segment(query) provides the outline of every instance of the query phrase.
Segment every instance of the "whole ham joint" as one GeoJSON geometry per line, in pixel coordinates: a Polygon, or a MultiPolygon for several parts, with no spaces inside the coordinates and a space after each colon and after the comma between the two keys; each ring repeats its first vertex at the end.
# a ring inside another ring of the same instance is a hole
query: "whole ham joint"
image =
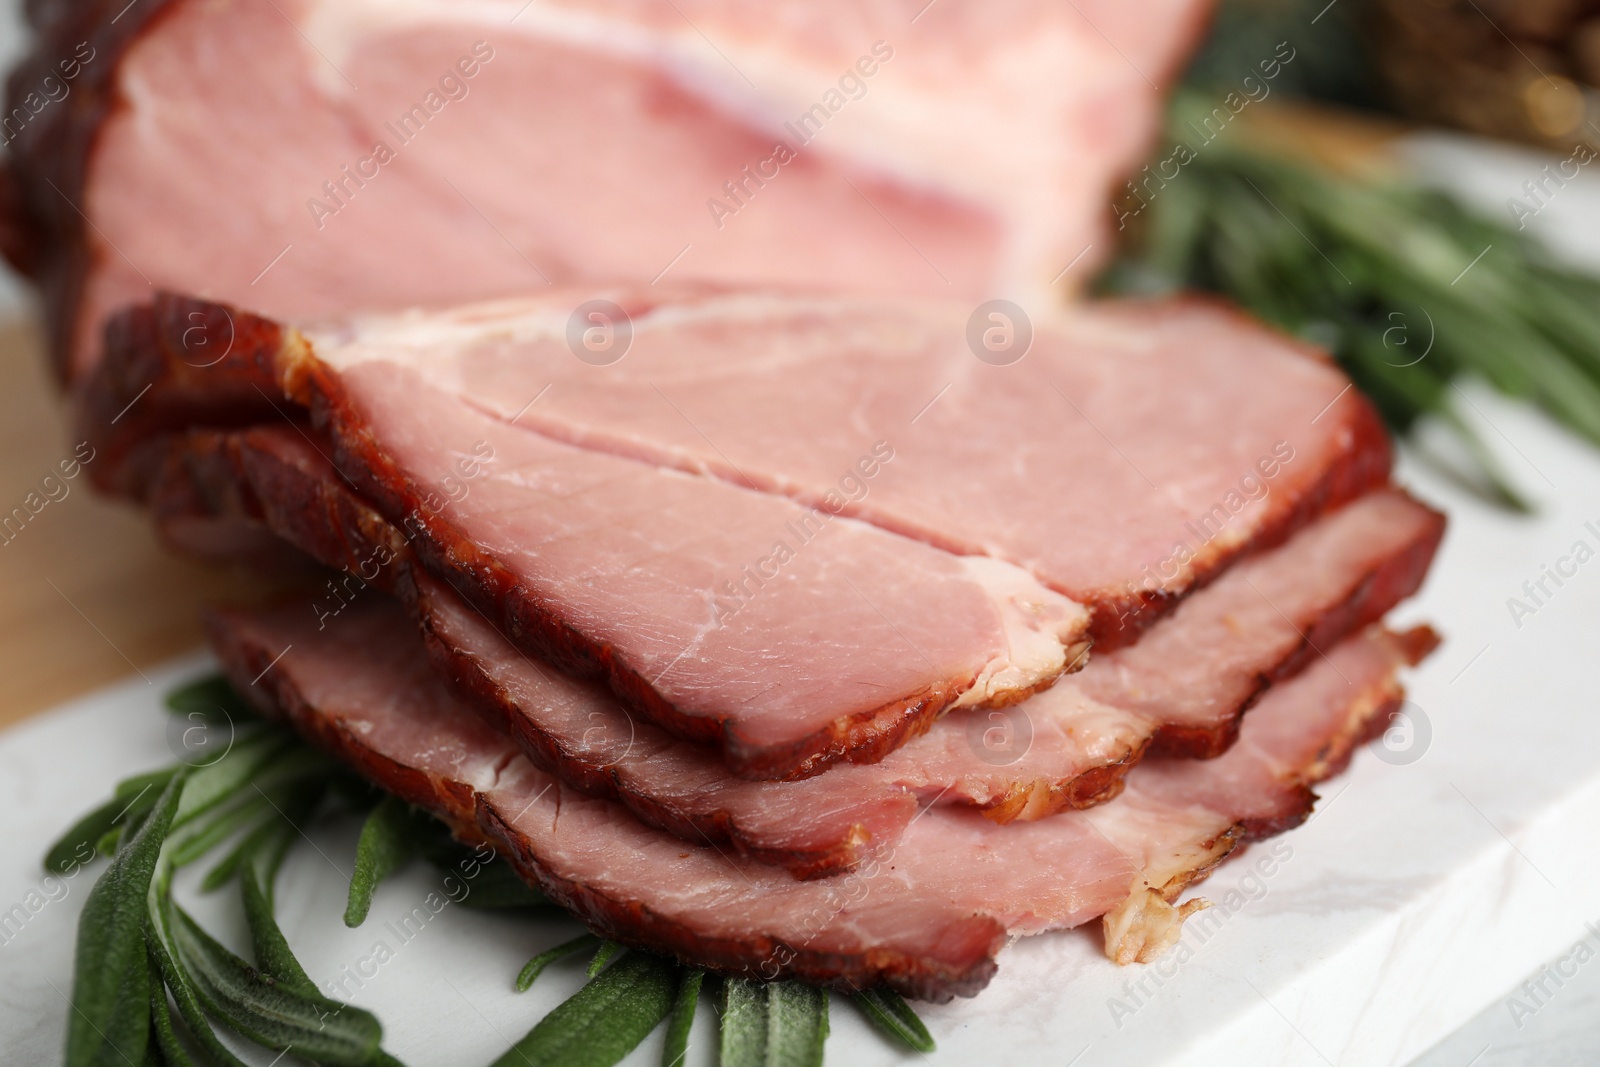
{"type": "Polygon", "coordinates": [[[755,4],[733,0],[415,0],[142,0],[45,0],[27,5],[38,42],[10,80],[6,113],[29,116],[4,131],[12,149],[0,246],[45,289],[61,370],[75,376],[91,365],[106,316],[163,288],[211,296],[291,319],[499,297],[547,284],[676,281],[952,296],[973,303],[1000,295],[1047,304],[1062,290],[1081,288],[1112,251],[1110,190],[1142,161],[1159,129],[1163,96],[1212,5],[1206,0],[1155,0],[1134,7],[1102,0],[940,0],[755,4]],[[63,62],[72,63],[71,102],[25,107],[63,62]]]}

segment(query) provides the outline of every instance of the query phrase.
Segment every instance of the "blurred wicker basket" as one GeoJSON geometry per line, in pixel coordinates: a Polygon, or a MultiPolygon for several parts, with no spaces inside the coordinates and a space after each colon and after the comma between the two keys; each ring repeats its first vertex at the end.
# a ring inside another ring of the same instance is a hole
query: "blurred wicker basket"
{"type": "Polygon", "coordinates": [[[1600,143],[1600,0],[1371,0],[1361,27],[1371,56],[1397,107],[1412,117],[1562,150],[1581,142],[1600,143]]]}

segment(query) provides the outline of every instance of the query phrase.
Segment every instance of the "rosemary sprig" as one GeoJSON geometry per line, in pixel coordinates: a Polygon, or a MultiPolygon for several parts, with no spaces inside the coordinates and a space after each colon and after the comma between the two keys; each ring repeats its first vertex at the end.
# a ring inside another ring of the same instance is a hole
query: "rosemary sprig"
{"type": "Polygon", "coordinates": [[[169,778],[148,818],[93,887],[80,918],[74,972],[73,1009],[69,1016],[66,1056],[67,1067],[96,1067],[121,1062],[143,1063],[150,1035],[148,968],[143,932],[146,900],[167,830],[175,816],[187,781],[181,771],[169,778]]]}
{"type": "Polygon", "coordinates": [[[625,947],[613,941],[604,941],[599,946],[586,969],[586,976],[591,979],[597,976],[612,962],[625,951],[625,947]]]}
{"type": "Polygon", "coordinates": [[[669,1019],[662,1057],[662,1067],[682,1067],[687,1055],[688,1040],[694,1021],[705,976],[702,970],[690,968],[683,971],[669,1019]]]}
{"type": "Polygon", "coordinates": [[[587,932],[575,938],[536,955],[526,964],[516,979],[515,987],[518,992],[524,992],[530,988],[536,978],[550,965],[562,959],[599,945],[600,940],[587,932]]]}
{"type": "Polygon", "coordinates": [[[630,953],[595,976],[577,993],[548,1014],[527,1035],[493,1063],[492,1067],[610,1067],[643,1041],[668,1015],[673,1005],[680,969],[668,960],[646,953],[630,953]]]}
{"type": "Polygon", "coordinates": [[[197,996],[209,1014],[226,1022],[231,1030],[275,1051],[292,1047],[302,1058],[336,1067],[365,1067],[376,1062],[382,1031],[373,1015],[325,997],[296,990],[293,983],[280,982],[240,959],[206,933],[184,909],[174,906],[172,928],[178,961],[192,978],[197,996]]]}
{"type": "Polygon", "coordinates": [[[395,796],[386,796],[373,809],[363,826],[358,843],[344,920],[348,927],[358,927],[365,921],[377,884],[401,866],[415,851],[414,839],[408,832],[412,816],[408,805],[395,796]]]}
{"type": "MultiPolygon", "coordinates": [[[[452,841],[441,823],[353,781],[345,770],[278,727],[260,723],[221,680],[208,678],[180,689],[168,699],[176,715],[216,714],[245,727],[225,756],[202,768],[180,766],[135,776],[118,784],[111,799],[80,820],[47,852],[46,867],[61,873],[90,861],[93,841],[117,848],[111,863],[92,889],[80,922],[67,1058],[68,1067],[160,1063],[176,1067],[246,1067],[217,1037],[216,1024],[250,1041],[313,1063],[354,1067],[402,1067],[381,1047],[382,1027],[373,1014],[321,995],[274,918],[274,885],[287,853],[304,837],[301,827],[333,799],[367,813],[356,865],[364,884],[352,884],[351,899],[365,916],[375,884],[418,854],[471,887],[459,902],[504,909],[508,919],[530,907],[554,907],[517,878],[507,863],[452,841]],[[238,880],[254,963],[235,955],[207,932],[172,897],[174,874],[231,841],[236,842],[201,882],[204,891],[238,880]]],[[[663,1067],[682,1067],[705,973],[585,933],[532,958],[516,980],[520,991],[553,962],[595,948],[586,984],[498,1059],[494,1067],[548,1064],[605,1067],[617,1062],[666,1021],[663,1067]]],[[[725,1064],[820,1065],[828,1029],[828,993],[797,982],[758,983],[729,978],[724,982],[719,1042],[725,1064]]],[[[890,1023],[875,1019],[884,1032],[915,1049],[932,1049],[932,1040],[909,1006],[892,994],[877,993],[870,1000],[890,1023]]]]}
{"type": "Polygon", "coordinates": [[[755,982],[731,977],[723,982],[720,1057],[721,1067],[820,1067],[829,1030],[827,992],[799,982],[755,982]]]}
{"type": "Polygon", "coordinates": [[[1490,493],[1506,506],[1526,511],[1528,505],[1458,409],[1457,378],[1470,373],[1510,396],[1529,399],[1588,440],[1600,444],[1600,281],[1561,266],[1530,236],[1477,215],[1446,194],[1400,183],[1347,177],[1246,146],[1225,132],[1208,139],[1203,124],[1211,109],[1191,92],[1175,96],[1159,165],[1116,209],[1133,236],[1101,285],[1112,291],[1152,293],[1190,287],[1222,293],[1270,322],[1329,348],[1397,432],[1408,432],[1422,415],[1435,414],[1463,441],[1490,493]]]}
{"type": "Polygon", "coordinates": [[[898,994],[885,988],[864,991],[853,996],[852,1000],[875,1027],[888,1036],[919,1052],[930,1053],[935,1050],[935,1042],[918,1016],[898,994]]]}

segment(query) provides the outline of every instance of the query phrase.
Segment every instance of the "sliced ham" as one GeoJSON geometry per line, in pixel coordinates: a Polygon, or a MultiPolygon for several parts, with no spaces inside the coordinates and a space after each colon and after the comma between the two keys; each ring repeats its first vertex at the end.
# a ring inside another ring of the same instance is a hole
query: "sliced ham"
{"type": "MultiPolygon", "coordinates": [[[[583,796],[527,762],[512,742],[457,704],[414,643],[389,641],[384,612],[356,602],[308,639],[305,604],[276,609],[214,612],[207,622],[214,648],[243,693],[391,791],[442,816],[464,837],[487,837],[510,856],[524,876],[605,936],[726,972],[765,977],[788,975],[850,989],[885,983],[911,995],[940,999],[973,993],[988,981],[1007,935],[1039,933],[1129,911],[1128,900],[1170,902],[1242,841],[1297,824],[1311,809],[1310,782],[1338,767],[1399,695],[1394,670],[1431,647],[1425,633],[1398,640],[1378,630],[1346,642],[1293,681],[1268,694],[1246,725],[1241,743],[1218,760],[1167,769],[1138,767],[1124,796],[1100,809],[1001,827],[970,812],[937,807],[914,821],[897,844],[855,874],[805,881],[778,869],[649,829],[611,801],[583,796]]],[[[1147,948],[1161,939],[1158,922],[1137,922],[1147,948]]],[[[1120,935],[1107,944],[1114,957],[1129,955],[1120,935]]]]}
{"type": "Polygon", "coordinates": [[[253,392],[268,411],[288,415],[262,384],[268,371],[289,379],[292,395],[314,374],[320,390],[355,389],[361,398],[330,443],[339,470],[369,491],[386,518],[408,534],[430,566],[453,582],[517,644],[573,675],[604,678],[630,707],[685,738],[715,745],[738,774],[759,778],[803,777],[841,759],[876,760],[950,707],[1009,704],[1082,664],[1088,618],[1087,610],[1000,559],[959,556],[844,515],[834,518],[795,551],[777,547],[790,528],[811,521],[809,511],[791,499],[567,444],[494,418],[404,371],[393,377],[372,366],[348,376],[321,373],[301,334],[213,306],[172,300],[127,316],[114,333],[118,345],[83,405],[86,422],[116,431],[108,405],[147,369],[161,376],[162,396],[142,414],[144,441],[106,456],[123,489],[161,443],[157,430],[196,416],[209,383],[216,382],[219,420],[235,419],[253,392]],[[183,358],[190,329],[216,340],[228,328],[220,359],[200,368],[183,358]],[[752,597],[734,610],[715,592],[718,581],[745,581],[752,597]],[[385,427],[381,446],[359,410],[385,427]]]}
{"type": "Polygon", "coordinates": [[[1161,98],[1211,5],[1203,0],[1156,0],[1142,4],[894,0],[749,5],[728,0],[424,0],[400,5],[374,0],[147,0],[131,8],[118,0],[29,4],[39,41],[9,82],[5,138],[13,149],[4,248],[46,288],[62,366],[88,367],[105,317],[161,287],[216,296],[290,318],[481,299],[544,284],[670,278],[756,285],[1035,299],[1082,284],[1111,251],[1108,203],[1114,182],[1137,167],[1159,127],[1161,98]]]}
{"type": "MultiPolygon", "coordinates": [[[[803,511],[774,527],[758,557],[731,557],[709,590],[725,611],[740,612],[787,552],[803,552],[816,531],[845,515],[961,555],[1002,560],[1093,610],[1092,632],[1102,651],[1124,643],[1241,555],[1279,542],[1316,515],[1388,481],[1388,440],[1371,407],[1331,363],[1227,310],[1197,301],[1086,306],[1038,323],[1027,357],[1007,367],[982,364],[967,346],[967,308],[946,303],[680,293],[615,295],[633,319],[633,343],[614,367],[593,367],[573,355],[566,331],[576,293],[430,314],[352,319],[288,335],[271,322],[201,302],[165,297],[114,322],[107,364],[83,392],[84,432],[114,458],[152,431],[194,418],[207,387],[218,393],[215,425],[282,414],[281,387],[332,429],[340,465],[396,522],[428,491],[446,495],[424,461],[451,447],[462,452],[491,429],[721,480],[792,500],[803,511]],[[438,437],[446,423],[471,436],[455,443],[438,437]]],[[[142,473],[114,460],[97,468],[118,489],[142,473]]],[[[443,554],[476,535],[460,523],[443,554]]]]}
{"type": "MultiPolygon", "coordinates": [[[[1392,490],[1370,495],[1309,527],[1283,547],[1244,563],[1192,598],[1135,648],[1093,661],[1081,672],[1006,712],[961,711],[948,716],[874,766],[841,766],[801,783],[759,783],[737,780],[717,756],[630,717],[603,689],[552,672],[518,653],[483,616],[413,563],[405,539],[343,486],[301,430],[272,426],[228,433],[195,431],[171,456],[153,508],[163,523],[197,514],[251,515],[347,576],[305,607],[305,626],[339,613],[369,585],[400,595],[422,627],[433,663],[540,766],[587,793],[619,799],[644,821],[694,842],[713,842],[808,877],[849,868],[898,838],[922,801],[976,806],[997,822],[1041,817],[1067,807],[1086,807],[1117,795],[1124,775],[1155,737],[1170,752],[1187,743],[1195,754],[1215,755],[1235,736],[1239,715],[1273,679],[1286,677],[1346,634],[1379,616],[1418,583],[1437,543],[1442,520],[1434,513],[1392,490]],[[1149,647],[1161,655],[1130,662],[1129,654],[1149,647]]],[[[405,643],[412,623],[393,610],[385,643],[405,643]]]]}

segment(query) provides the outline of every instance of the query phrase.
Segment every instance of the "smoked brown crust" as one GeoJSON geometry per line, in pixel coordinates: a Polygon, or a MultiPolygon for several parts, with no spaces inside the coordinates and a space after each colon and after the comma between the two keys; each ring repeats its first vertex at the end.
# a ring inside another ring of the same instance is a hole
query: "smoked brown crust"
{"type": "MultiPolygon", "coordinates": [[[[1310,816],[1319,797],[1311,787],[1344,772],[1359,747],[1381,736],[1406,699],[1404,688],[1392,673],[1371,685],[1350,702],[1344,727],[1327,740],[1308,764],[1299,769],[1300,779],[1292,788],[1293,801],[1270,816],[1242,820],[1205,845],[1209,850],[1207,862],[1158,887],[1170,904],[1187,888],[1207,878],[1224,859],[1251,843],[1283,833],[1304,823],[1310,816]]],[[[1395,652],[1395,670],[1404,665],[1415,666],[1440,644],[1439,636],[1430,626],[1422,625],[1400,633],[1387,632],[1383,635],[1395,652]]]]}
{"type": "Polygon", "coordinates": [[[429,591],[412,583],[408,593],[417,608],[413,611],[435,669],[451,682],[452,688],[493,721],[496,728],[514,739],[531,761],[587,794],[619,801],[644,822],[695,844],[704,841],[729,844],[740,854],[770,865],[784,868],[801,880],[850,872],[872,853],[867,828],[856,823],[851,833],[821,849],[775,849],[747,833],[741,823],[724,810],[692,811],[662,803],[653,797],[630,788],[617,766],[582,758],[545,733],[515,702],[511,695],[481,668],[476,657],[439,636],[433,621],[436,615],[426,607],[429,591]]]}
{"type": "Polygon", "coordinates": [[[205,620],[208,640],[238,690],[266,715],[292,725],[306,739],[392,793],[441,817],[465,840],[490,840],[527,882],[576,915],[601,937],[646,950],[672,954],[685,963],[725,974],[756,978],[795,978],[849,993],[882,984],[911,997],[941,1002],[978,993],[996,973],[995,957],[1008,938],[1002,926],[993,919],[973,915],[962,932],[961,967],[880,947],[855,955],[819,951],[766,938],[745,942],[709,936],[635,902],[619,899],[551,871],[492,801],[465,785],[403,765],[371,749],[362,738],[308,704],[282,671],[270,670],[276,653],[242,641],[224,611],[212,611],[205,620]]]}
{"type": "MultiPolygon", "coordinates": [[[[160,524],[192,515],[245,517],[256,521],[327,566],[358,575],[365,582],[397,596],[420,627],[434,665],[466,699],[517,741],[534,762],[585,792],[621,801],[643,820],[692,841],[711,840],[806,878],[853,869],[867,854],[869,843],[862,837],[813,851],[776,851],[745,834],[737,822],[722,814],[680,812],[628,789],[612,768],[581,758],[541,731],[473,657],[443,638],[432,621],[427,572],[419,566],[404,535],[379,515],[319,456],[311,468],[283,459],[273,437],[304,433],[309,447],[325,454],[330,446],[313,430],[278,425],[230,431],[198,431],[167,441],[168,454],[149,503],[160,524]]],[[[1324,649],[1377,618],[1412,590],[1426,569],[1443,529],[1438,515],[1415,540],[1356,583],[1348,599],[1307,631],[1307,639],[1273,669],[1262,673],[1249,700],[1225,726],[1213,731],[1165,730],[1190,746],[1168,754],[1219,756],[1236,738],[1240,716],[1271,685],[1295,674],[1324,649]]],[[[1121,758],[1073,777],[1028,781],[978,807],[988,818],[1001,823],[1103,804],[1122,792],[1124,775],[1148,752],[1143,745],[1128,750],[1121,758]]]]}
{"type": "Polygon", "coordinates": [[[1212,728],[1171,724],[1160,727],[1150,745],[1151,756],[1210,759],[1222,755],[1236,740],[1243,715],[1277,682],[1293,676],[1345,637],[1373,623],[1420,587],[1445,532],[1446,516],[1408,497],[1429,515],[1429,522],[1401,551],[1383,558],[1349,593],[1344,600],[1318,618],[1314,624],[1302,632],[1299,644],[1272,668],[1259,674],[1248,698],[1225,723],[1212,728]]]}
{"type": "MultiPolygon", "coordinates": [[[[1393,460],[1391,439],[1376,409],[1366,397],[1352,390],[1342,402],[1349,408],[1348,440],[1338,460],[1329,466],[1312,485],[1297,492],[1274,490],[1275,505],[1252,538],[1238,546],[1207,545],[1207,551],[1190,563],[1195,579],[1181,591],[1137,589],[1073,595],[1085,601],[1093,613],[1089,631],[1099,652],[1109,651],[1135,643],[1147,628],[1170,612],[1181,600],[1209,584],[1242,558],[1277,547],[1314,520],[1388,483],[1393,460]]],[[[1321,355],[1307,348],[1302,356],[1327,362],[1321,355]]],[[[1199,296],[1181,298],[1196,303],[1214,303],[1199,296]]],[[[1244,321],[1245,315],[1229,308],[1230,312],[1244,321]]],[[[1258,323],[1249,322],[1254,329],[1264,328],[1258,323]]]]}
{"type": "MultiPolygon", "coordinates": [[[[219,303],[158,292],[150,304],[118,314],[108,325],[106,361],[129,364],[127,369],[97,367],[82,389],[87,427],[104,437],[106,428],[92,424],[123,407],[144,385],[174,383],[176,395],[169,408],[156,388],[138,404],[172,412],[164,416],[148,415],[157,429],[171,428],[186,416],[199,425],[233,425],[291,417],[280,401],[285,392],[307,407],[331,376],[317,372],[305,341],[275,323],[219,303]],[[238,333],[240,351],[199,374],[184,365],[208,361],[220,341],[238,333]]],[[[1191,563],[1195,579],[1183,591],[1130,589],[1063,593],[1084,601],[1093,613],[1090,632],[1100,652],[1128,645],[1186,596],[1209,583],[1240,558],[1278,546],[1314,519],[1388,483],[1392,459],[1391,441],[1373,405],[1360,394],[1350,390],[1328,414],[1346,419],[1340,456],[1308,488],[1275,491],[1272,509],[1254,536],[1240,546],[1208,545],[1206,553],[1191,563]]],[[[1187,294],[1164,301],[1201,305],[1239,319],[1242,328],[1265,328],[1238,310],[1202,294],[1187,294]]],[[[1281,340],[1303,358],[1325,364],[1330,362],[1321,351],[1286,337],[1281,340]]],[[[325,397],[323,417],[339,416],[348,406],[336,396],[325,397]]],[[[140,424],[124,425],[118,433],[137,438],[140,424]]],[[[1141,300],[1110,301],[1123,307],[1137,307],[1141,300]]]]}
{"type": "Polygon", "coordinates": [[[709,841],[733,846],[738,852],[808,879],[852,870],[871,852],[864,827],[828,848],[808,851],[773,849],[745,833],[741,825],[723,812],[703,813],[679,811],[628,788],[614,767],[585,758],[543,731],[481,667],[475,657],[440,637],[430,604],[432,581],[423,574],[403,535],[321,467],[309,470],[282,459],[265,435],[289,431],[276,426],[234,431],[196,431],[168,441],[168,454],[152,486],[150,506],[160,523],[191,517],[233,517],[257,522],[323,564],[358,576],[364,583],[397,597],[421,630],[432,663],[462,697],[517,743],[533,762],[585,793],[621,802],[645,822],[693,842],[709,841]]]}
{"type": "Polygon", "coordinates": [[[105,356],[73,392],[79,436],[90,442],[103,462],[92,465],[91,476],[104,492],[141,499],[165,449],[150,442],[195,426],[226,427],[253,424],[290,416],[290,406],[283,400],[273,371],[286,337],[281,327],[267,319],[208,302],[161,294],[150,304],[133,307],[110,317],[105,330],[105,356]]]}
{"type": "Polygon", "coordinates": [[[555,606],[530,589],[499,559],[482,548],[439,511],[426,507],[427,491],[413,483],[383,451],[335,376],[302,346],[303,358],[293,358],[280,368],[285,393],[311,414],[312,424],[330,441],[334,465],[393,523],[418,534],[411,544],[431,572],[440,576],[519,647],[577,677],[602,679],[625,705],[684,739],[717,747],[737,776],[761,780],[794,780],[818,774],[837,761],[875,763],[910,738],[924,731],[974,683],[976,674],[947,679],[864,712],[839,716],[827,725],[783,746],[752,742],[736,720],[686,713],[668,702],[645,678],[623,661],[612,644],[595,641],[566,622],[555,606]]]}
{"type": "MultiPolygon", "coordinates": [[[[560,619],[556,606],[533,596],[499,560],[481,549],[441,514],[424,507],[425,495],[382,453],[333,374],[323,367],[296,332],[225,306],[162,293],[148,306],[123,312],[108,328],[108,356],[82,389],[85,432],[105,444],[112,459],[94,468],[107,487],[137,497],[162,449],[149,441],[185,424],[224,425],[298,416],[274,397],[286,395],[326,433],[336,468],[404,532],[428,567],[445,579],[515,644],[579,677],[603,678],[624,703],[688,740],[720,747],[736,774],[749,778],[791,780],[815,774],[837,761],[872,763],[928,728],[973,680],[951,679],[862,714],[842,717],[786,747],[754,745],[742,737],[737,723],[682,713],[618,658],[613,647],[595,643],[560,619]],[[196,350],[208,361],[225,339],[227,347],[221,360],[196,369],[196,350]]],[[[1370,403],[1352,392],[1332,414],[1349,420],[1342,454],[1307,491],[1277,493],[1275,509],[1255,538],[1240,547],[1218,548],[1194,564],[1198,577],[1184,596],[1210,581],[1244,553],[1273,547],[1322,514],[1386,483],[1391,457],[1387,435],[1370,403]]],[[[1318,647],[1377,617],[1419,581],[1433,550],[1430,546],[1411,565],[1398,560],[1376,588],[1360,591],[1307,635],[1302,650],[1261,677],[1255,693],[1299,668],[1318,647]],[[1384,583],[1404,591],[1386,601],[1384,583]]],[[[1100,651],[1129,642],[1182,598],[1178,594],[1138,592],[1092,604],[1100,651]]],[[[1154,742],[1158,754],[1205,756],[1223,752],[1237,732],[1237,718],[1220,729],[1166,729],[1154,742]]],[[[1063,793],[1052,803],[1077,806],[1073,796],[1063,793]]],[[[1304,348],[1302,358],[1323,358],[1304,348]]],[[[1013,796],[1000,805],[1023,803],[1013,796]]]]}
{"type": "Polygon", "coordinates": [[[81,43],[94,50],[63,98],[46,106],[11,139],[0,190],[0,252],[39,288],[43,300],[53,368],[60,384],[70,383],[72,352],[79,330],[78,317],[91,260],[82,213],[89,163],[106,118],[122,103],[115,82],[121,59],[133,42],[176,6],[174,0],[30,0],[25,7],[35,35],[31,50],[18,62],[7,79],[5,113],[9,115],[51,75],[59,77],[58,63],[73,57],[81,43]]]}

